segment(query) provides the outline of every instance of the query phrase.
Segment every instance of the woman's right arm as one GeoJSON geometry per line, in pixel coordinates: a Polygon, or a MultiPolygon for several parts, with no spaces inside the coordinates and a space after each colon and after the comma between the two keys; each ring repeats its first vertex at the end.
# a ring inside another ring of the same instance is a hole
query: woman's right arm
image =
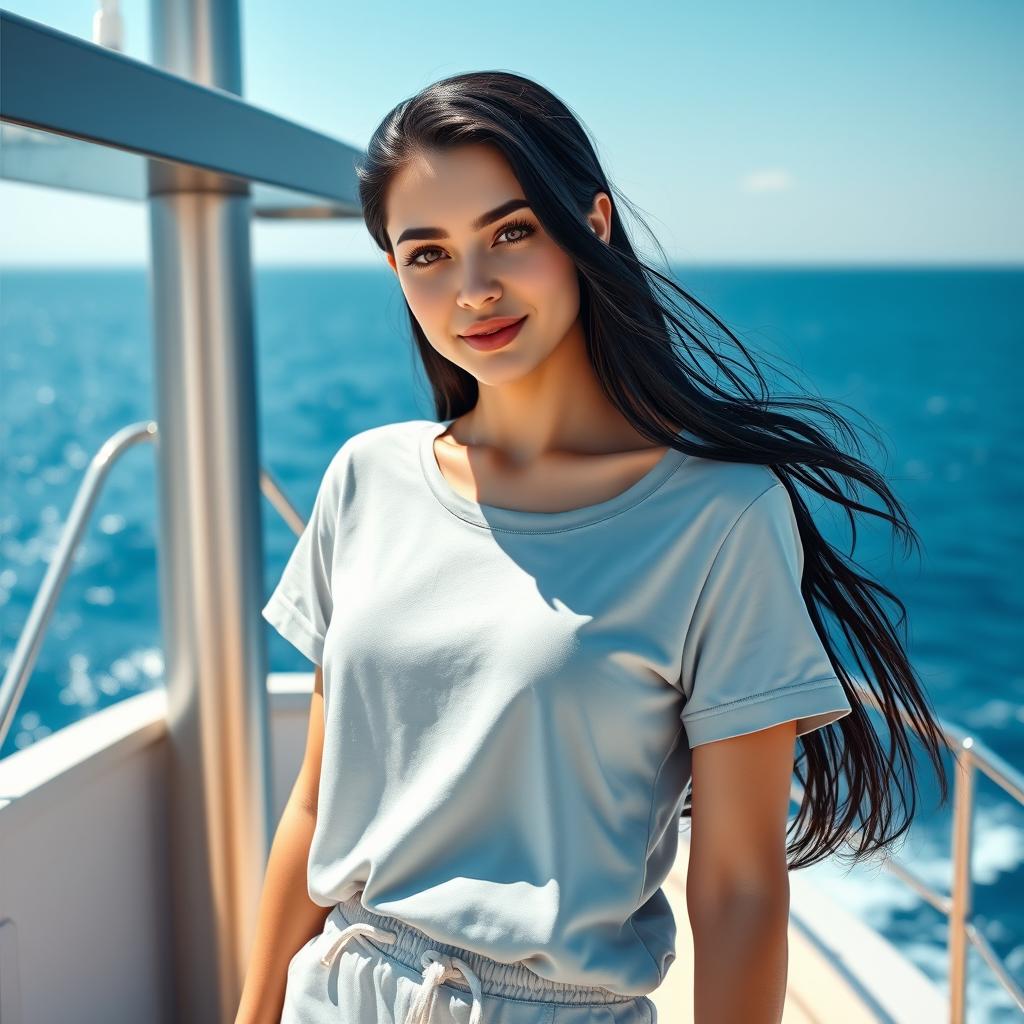
{"type": "Polygon", "coordinates": [[[288,966],[292,957],[307,941],[322,931],[329,910],[309,900],[307,884],[308,858],[316,819],[323,744],[323,670],[317,665],[310,708],[306,748],[301,768],[278,825],[269,856],[247,970],[235,1024],[279,1024],[283,1006],[288,966]]]}

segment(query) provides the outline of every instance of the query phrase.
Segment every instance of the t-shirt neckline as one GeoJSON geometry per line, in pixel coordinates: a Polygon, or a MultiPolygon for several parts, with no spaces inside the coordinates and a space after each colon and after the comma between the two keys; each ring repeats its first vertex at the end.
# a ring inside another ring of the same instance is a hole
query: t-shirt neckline
{"type": "Polygon", "coordinates": [[[463,520],[483,528],[525,533],[560,532],[595,523],[619,514],[643,501],[665,483],[687,459],[687,454],[670,447],[648,472],[622,492],[604,501],[572,509],[551,512],[519,510],[479,503],[468,498],[452,488],[438,466],[432,443],[455,419],[439,421],[427,421],[419,435],[419,449],[420,463],[426,482],[441,505],[463,520]]]}

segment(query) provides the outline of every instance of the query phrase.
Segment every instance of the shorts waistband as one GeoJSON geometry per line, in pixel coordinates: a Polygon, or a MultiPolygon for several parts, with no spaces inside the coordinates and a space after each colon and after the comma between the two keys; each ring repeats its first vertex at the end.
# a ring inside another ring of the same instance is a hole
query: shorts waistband
{"type": "MultiPolygon", "coordinates": [[[[376,913],[362,905],[361,890],[345,901],[337,904],[330,913],[338,919],[342,928],[355,924],[364,924],[395,934],[395,941],[386,943],[376,936],[363,934],[364,940],[379,951],[419,973],[424,970],[423,955],[432,950],[432,956],[453,957],[465,962],[476,976],[483,993],[502,998],[571,1004],[620,1004],[634,1001],[636,997],[614,992],[604,987],[577,985],[543,978],[521,963],[503,963],[476,952],[436,940],[420,930],[396,918],[376,913]]],[[[444,983],[469,991],[471,987],[460,977],[452,977],[444,983]]]]}

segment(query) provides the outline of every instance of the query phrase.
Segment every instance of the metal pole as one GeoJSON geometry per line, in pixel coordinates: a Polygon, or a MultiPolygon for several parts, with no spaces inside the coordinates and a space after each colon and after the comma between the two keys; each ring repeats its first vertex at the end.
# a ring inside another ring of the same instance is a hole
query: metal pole
{"type": "MultiPolygon", "coordinates": [[[[250,196],[245,182],[228,185],[199,170],[153,163],[149,174],[152,290],[158,442],[160,592],[168,693],[171,896],[176,1004],[168,1019],[196,1022],[232,1022],[236,1013],[271,837],[271,814],[265,647],[261,616],[263,569],[250,229],[250,196]]],[[[153,64],[205,85],[240,94],[242,78],[238,0],[152,0],[153,64]]]]}
{"type": "Polygon", "coordinates": [[[972,867],[971,862],[974,782],[976,773],[973,755],[973,740],[968,736],[962,743],[954,763],[954,788],[952,834],[952,895],[948,925],[950,1014],[950,1024],[965,1024],[966,999],[968,941],[966,926],[972,911],[972,867]]]}

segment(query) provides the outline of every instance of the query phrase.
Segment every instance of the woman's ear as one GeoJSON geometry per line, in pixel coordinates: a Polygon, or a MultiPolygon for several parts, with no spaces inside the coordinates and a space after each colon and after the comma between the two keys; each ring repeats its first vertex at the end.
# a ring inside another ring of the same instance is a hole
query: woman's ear
{"type": "Polygon", "coordinates": [[[603,241],[608,242],[610,238],[611,227],[612,207],[611,201],[607,193],[602,191],[596,194],[591,212],[588,217],[591,228],[603,241]]]}

